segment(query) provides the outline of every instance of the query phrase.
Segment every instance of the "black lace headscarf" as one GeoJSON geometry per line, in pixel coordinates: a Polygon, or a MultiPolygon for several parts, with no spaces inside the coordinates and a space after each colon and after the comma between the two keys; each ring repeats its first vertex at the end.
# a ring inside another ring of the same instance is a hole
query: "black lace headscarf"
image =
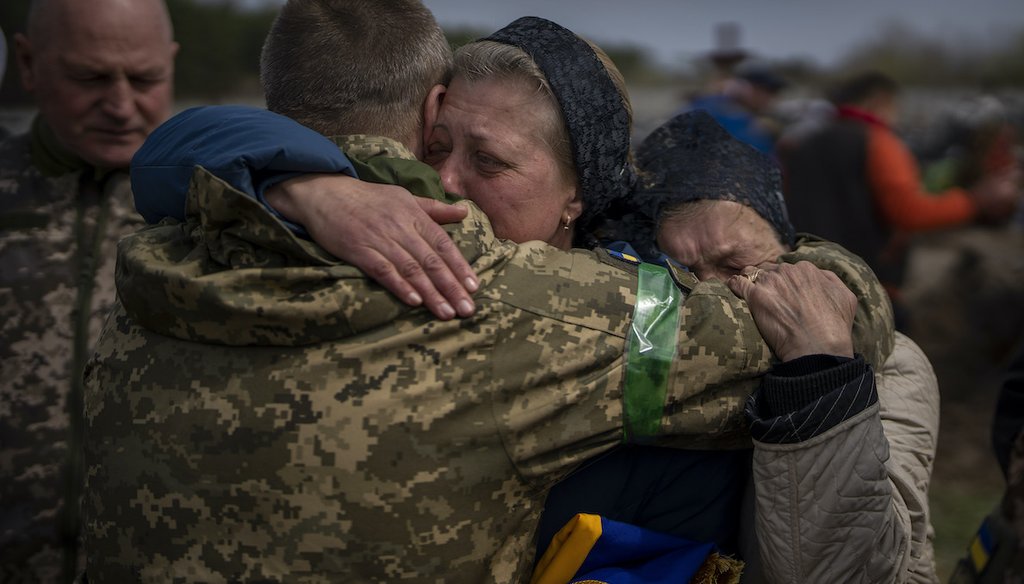
{"type": "Polygon", "coordinates": [[[652,132],[637,149],[636,159],[642,178],[632,201],[631,212],[624,217],[622,227],[624,236],[645,259],[657,259],[656,238],[659,219],[665,211],[686,202],[704,200],[729,200],[749,206],[772,225],[783,244],[792,246],[796,236],[783,199],[781,172],[776,162],[756,149],[733,137],[703,109],[676,116],[652,132]]]}
{"type": "Polygon", "coordinates": [[[636,181],[636,174],[630,159],[631,116],[621,96],[604,65],[588,43],[567,29],[553,22],[537,17],[522,17],[483,40],[518,47],[530,56],[544,75],[559,105],[570,138],[572,155],[583,205],[583,212],[576,222],[575,246],[590,247],[596,243],[592,235],[610,206],[629,195],[636,181]]]}

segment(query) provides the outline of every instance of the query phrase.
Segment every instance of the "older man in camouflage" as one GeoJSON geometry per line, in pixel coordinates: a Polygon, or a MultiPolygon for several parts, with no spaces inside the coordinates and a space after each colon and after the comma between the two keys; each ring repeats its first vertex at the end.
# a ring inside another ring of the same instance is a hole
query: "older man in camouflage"
{"type": "MultiPolygon", "coordinates": [[[[532,536],[547,488],[583,461],[625,440],[645,440],[685,447],[734,447],[748,442],[740,411],[772,359],[746,307],[721,283],[698,283],[680,273],[629,264],[602,252],[562,252],[540,243],[516,244],[496,239],[487,218],[470,204],[466,219],[450,229],[452,240],[478,273],[477,312],[470,319],[443,321],[405,305],[314,243],[298,237],[263,205],[201,167],[193,176],[184,223],[169,221],[125,239],[119,248],[119,297],[87,374],[88,480],[85,504],[89,581],[176,580],[515,582],[526,580],[532,565],[532,536]],[[637,305],[666,307],[645,323],[637,305]],[[639,384],[629,378],[659,376],[661,383],[639,384]],[[656,341],[652,351],[640,351],[642,341],[656,341]]],[[[295,56],[402,54],[410,46],[445,42],[431,16],[418,2],[339,2],[390,15],[366,18],[360,35],[336,51],[295,56]],[[415,31],[392,24],[418,18],[415,31]]],[[[891,350],[891,314],[871,273],[826,243],[801,247],[790,259],[812,259],[837,271],[862,300],[857,348],[878,364],[891,350]]],[[[354,161],[437,199],[445,196],[436,174],[413,160],[417,141],[398,131],[394,137],[347,136],[335,140],[354,161]]],[[[315,28],[303,11],[321,3],[291,0],[274,26],[278,32],[287,20],[315,28]]],[[[836,385],[872,383],[870,368],[851,376],[825,376],[836,385]]],[[[251,127],[243,114],[218,129],[230,135],[251,127]]],[[[272,34],[264,54],[295,47],[272,34]]]]}
{"type": "Polygon", "coordinates": [[[28,134],[9,137],[0,144],[0,196],[3,202],[0,223],[0,406],[0,581],[68,582],[77,570],[80,484],[81,373],[114,298],[114,250],[117,239],[143,225],[133,206],[126,170],[132,157],[151,130],[171,114],[173,60],[176,49],[166,8],[161,0],[34,0],[24,33],[12,35],[22,83],[35,97],[39,110],[28,134]]]}

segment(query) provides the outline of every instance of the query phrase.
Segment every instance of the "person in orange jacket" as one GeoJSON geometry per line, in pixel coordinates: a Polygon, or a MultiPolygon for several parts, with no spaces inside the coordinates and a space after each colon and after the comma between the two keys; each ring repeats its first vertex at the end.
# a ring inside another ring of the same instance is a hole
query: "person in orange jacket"
{"type": "Polygon", "coordinates": [[[786,197],[792,221],[797,231],[810,232],[839,243],[866,260],[889,291],[897,311],[897,327],[906,326],[906,309],[900,305],[900,291],[906,266],[909,236],[915,232],[960,226],[979,220],[990,221],[1011,216],[1020,198],[1019,168],[1015,167],[983,175],[968,189],[954,188],[933,195],[923,189],[918,163],[908,148],[892,129],[897,119],[899,86],[892,78],[877,72],[869,72],[852,78],[839,86],[830,98],[836,106],[835,118],[818,131],[786,151],[782,159],[786,175],[786,197]]]}

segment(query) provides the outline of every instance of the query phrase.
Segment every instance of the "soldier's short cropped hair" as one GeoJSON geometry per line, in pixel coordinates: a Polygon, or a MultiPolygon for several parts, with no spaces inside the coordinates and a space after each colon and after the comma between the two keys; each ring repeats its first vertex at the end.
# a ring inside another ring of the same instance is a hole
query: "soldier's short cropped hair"
{"type": "Polygon", "coordinates": [[[423,100],[433,85],[447,82],[452,59],[450,46],[430,11],[418,0],[288,0],[277,17],[264,44],[261,61],[261,77],[268,109],[289,117],[326,135],[359,134],[381,135],[403,141],[416,134],[422,125],[423,100]]]}

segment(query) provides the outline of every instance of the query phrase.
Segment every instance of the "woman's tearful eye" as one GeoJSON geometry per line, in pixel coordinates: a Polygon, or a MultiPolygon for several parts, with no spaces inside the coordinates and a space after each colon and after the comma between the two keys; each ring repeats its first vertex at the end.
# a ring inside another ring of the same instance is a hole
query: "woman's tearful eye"
{"type": "Polygon", "coordinates": [[[434,142],[429,144],[426,151],[424,162],[432,165],[444,160],[451,152],[450,146],[440,142],[434,142]]]}
{"type": "Polygon", "coordinates": [[[481,170],[486,173],[496,173],[508,168],[509,165],[487,154],[481,153],[477,153],[477,162],[481,170]]]}

